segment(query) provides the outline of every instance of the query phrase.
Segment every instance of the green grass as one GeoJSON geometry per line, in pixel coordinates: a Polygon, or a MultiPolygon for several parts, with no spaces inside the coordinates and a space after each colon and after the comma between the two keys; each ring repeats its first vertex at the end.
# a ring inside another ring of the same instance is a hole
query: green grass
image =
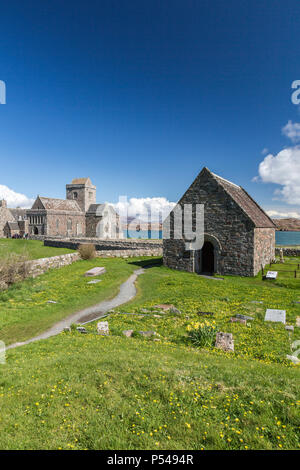
{"type": "Polygon", "coordinates": [[[44,331],[56,322],[85,307],[93,305],[105,299],[112,297],[117,294],[120,284],[127,279],[137,266],[120,259],[97,259],[86,261],[79,261],[63,268],[50,270],[45,274],[34,279],[29,279],[14,285],[8,289],[0,292],[0,339],[8,344],[18,341],[23,341],[44,331]],[[107,272],[101,276],[101,282],[96,284],[87,284],[89,280],[83,276],[86,271],[94,266],[103,266],[107,268],[107,272]],[[57,304],[47,303],[48,300],[56,301],[57,304]]]}
{"type": "MultiPolygon", "coordinates": [[[[300,338],[298,327],[290,337],[283,325],[263,322],[265,308],[284,308],[287,312],[287,323],[294,324],[300,308],[294,301],[300,301],[299,281],[287,279],[274,282],[262,281],[260,276],[253,278],[225,277],[224,281],[209,280],[190,273],[173,271],[158,264],[147,269],[138,279],[138,295],[134,300],[115,311],[137,313],[133,315],[110,314],[107,318],[110,330],[110,337],[97,336],[95,322],[87,326],[88,334],[84,335],[75,330],[7,352],[7,363],[0,366],[0,449],[286,449],[300,449],[299,384],[299,368],[286,361],[284,356],[290,352],[290,342],[300,338]],[[212,347],[204,349],[193,347],[187,336],[187,326],[194,321],[203,321],[207,316],[196,315],[200,311],[212,311],[218,329],[234,333],[235,353],[225,353],[212,347]],[[182,314],[158,314],[153,307],[156,303],[171,303],[181,310],[182,314]],[[230,323],[229,318],[237,313],[244,313],[255,317],[250,326],[230,323]],[[140,338],[139,330],[155,330],[158,334],[152,339],[140,338]],[[136,335],[126,339],[121,332],[132,328],[136,335]],[[253,304],[253,299],[264,304],[253,304]]],[[[153,264],[154,259],[100,259],[79,262],[59,270],[54,270],[34,280],[29,280],[1,294],[8,296],[0,304],[2,326],[5,319],[8,323],[1,333],[5,332],[10,341],[20,340],[22,336],[45,329],[45,323],[51,323],[71,312],[75,305],[92,304],[115,294],[121,282],[140,265],[153,264]],[[88,287],[82,273],[96,264],[106,266],[108,272],[100,278],[104,281],[88,287]],[[48,299],[59,300],[59,304],[44,304],[48,299]],[[29,290],[31,301],[25,299],[29,290]]]]}
{"type": "Polygon", "coordinates": [[[43,242],[37,240],[15,239],[0,239],[0,258],[4,257],[10,253],[22,254],[24,253],[28,254],[29,259],[37,259],[46,257],[50,257],[75,252],[73,250],[62,248],[48,247],[43,245],[43,242]]]}
{"type": "Polygon", "coordinates": [[[7,364],[1,366],[0,391],[0,449],[7,449],[281,449],[299,449],[299,416],[296,405],[299,382],[294,370],[277,364],[266,365],[254,360],[247,360],[223,356],[177,345],[162,344],[147,340],[119,337],[101,337],[94,334],[86,336],[74,331],[8,352],[7,364]]]}
{"type": "Polygon", "coordinates": [[[296,317],[300,315],[300,304],[293,303],[300,300],[300,279],[285,280],[280,282],[262,281],[260,275],[256,278],[246,278],[225,276],[224,281],[209,280],[190,273],[175,271],[159,266],[148,269],[138,280],[138,294],[131,303],[116,309],[116,312],[127,312],[138,313],[142,315],[122,315],[114,314],[109,317],[110,326],[115,335],[121,335],[123,330],[131,328],[135,331],[154,330],[161,335],[161,341],[177,344],[188,344],[188,337],[187,327],[193,322],[202,322],[206,319],[215,321],[218,331],[233,333],[235,344],[235,354],[241,357],[250,357],[258,359],[264,362],[279,362],[287,364],[286,355],[291,353],[291,343],[300,339],[300,328],[295,328],[294,333],[289,334],[282,323],[264,322],[266,308],[281,309],[287,310],[287,324],[295,325],[296,317]],[[173,304],[183,313],[179,315],[173,314],[162,315],[160,319],[153,316],[159,312],[154,311],[149,315],[144,315],[143,308],[153,309],[154,305],[161,303],[173,304]],[[248,321],[247,326],[239,323],[231,323],[229,319],[237,314],[253,316],[253,321],[248,321]],[[199,314],[198,312],[214,312],[214,317],[199,314]],[[251,303],[254,301],[263,303],[251,303]]]}

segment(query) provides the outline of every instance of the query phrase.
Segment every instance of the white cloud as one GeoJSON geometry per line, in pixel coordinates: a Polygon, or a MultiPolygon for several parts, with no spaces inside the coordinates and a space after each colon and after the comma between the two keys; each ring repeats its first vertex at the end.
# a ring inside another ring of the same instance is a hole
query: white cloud
{"type": "Polygon", "coordinates": [[[300,219],[300,212],[293,211],[289,212],[285,212],[274,210],[267,210],[266,213],[272,218],[293,218],[300,219]]]}
{"type": "Polygon", "coordinates": [[[300,146],[295,146],[281,150],[277,155],[268,154],[260,164],[258,172],[259,172],[260,180],[265,183],[273,183],[282,186],[282,189],[277,189],[274,194],[288,204],[300,204],[300,146]]]}
{"type": "Polygon", "coordinates": [[[262,155],[265,155],[269,153],[269,152],[268,148],[264,148],[261,152],[262,155]]]}
{"type": "Polygon", "coordinates": [[[20,207],[25,208],[29,208],[33,205],[34,200],[27,197],[26,195],[19,193],[16,192],[4,185],[0,185],[0,199],[5,199],[7,202],[7,206],[11,208],[20,207]]]}
{"type": "Polygon", "coordinates": [[[134,217],[143,220],[148,221],[148,208],[151,212],[151,220],[155,221],[159,220],[159,213],[163,214],[162,215],[162,219],[164,219],[174,207],[176,203],[168,201],[165,197],[130,198],[128,201],[126,197],[120,197],[119,202],[115,204],[112,204],[117,211],[122,217],[126,217],[126,213],[130,217],[134,217]]]}
{"type": "Polygon", "coordinates": [[[300,123],[292,123],[292,121],[290,119],[287,124],[282,128],[282,133],[294,143],[296,143],[300,141],[300,123]]]}

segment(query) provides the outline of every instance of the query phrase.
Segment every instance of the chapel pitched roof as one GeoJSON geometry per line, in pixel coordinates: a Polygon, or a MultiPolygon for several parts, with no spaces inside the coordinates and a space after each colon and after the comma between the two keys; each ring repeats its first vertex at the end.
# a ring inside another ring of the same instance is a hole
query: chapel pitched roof
{"type": "Polygon", "coordinates": [[[206,168],[204,170],[208,171],[218,183],[220,185],[221,185],[226,192],[238,205],[243,211],[252,221],[257,228],[276,228],[276,226],[272,220],[258,204],[242,187],[235,184],[213,173],[206,168]]]}
{"type": "Polygon", "coordinates": [[[59,210],[66,211],[81,212],[81,209],[78,204],[75,200],[68,200],[52,198],[43,197],[39,197],[40,200],[43,206],[46,210],[59,210]]]}

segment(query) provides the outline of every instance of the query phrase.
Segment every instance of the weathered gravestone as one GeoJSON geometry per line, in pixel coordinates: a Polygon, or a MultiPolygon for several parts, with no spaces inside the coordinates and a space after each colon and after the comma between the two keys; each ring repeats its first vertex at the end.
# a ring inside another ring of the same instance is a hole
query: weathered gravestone
{"type": "Polygon", "coordinates": [[[88,284],[96,284],[102,281],[98,279],[94,279],[96,280],[92,280],[88,282],[86,283],[88,284]]]}
{"type": "Polygon", "coordinates": [[[284,310],[271,309],[267,309],[266,312],[265,317],[265,321],[278,322],[280,322],[284,324],[286,323],[286,311],[284,310]]]}
{"type": "Polygon", "coordinates": [[[103,267],[95,267],[85,272],[84,276],[87,277],[91,277],[100,275],[105,273],[106,271],[107,270],[103,267]]]}
{"type": "Polygon", "coordinates": [[[300,319],[299,315],[296,319],[296,326],[299,327],[300,327],[300,319]]]}
{"type": "Polygon", "coordinates": [[[97,333],[100,335],[109,335],[109,328],[108,323],[107,321],[97,322],[97,333]]]}
{"type": "Polygon", "coordinates": [[[215,346],[216,348],[221,349],[224,351],[234,352],[234,341],[232,333],[217,332],[215,346]]]}

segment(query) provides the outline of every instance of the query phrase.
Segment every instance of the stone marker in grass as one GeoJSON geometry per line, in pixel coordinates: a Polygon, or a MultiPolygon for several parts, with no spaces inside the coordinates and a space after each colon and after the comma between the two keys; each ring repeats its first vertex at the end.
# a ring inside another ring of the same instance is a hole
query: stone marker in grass
{"type": "Polygon", "coordinates": [[[224,351],[233,352],[234,350],[234,341],[232,333],[217,332],[216,338],[215,347],[224,351]]]}
{"type": "Polygon", "coordinates": [[[109,335],[109,328],[108,323],[107,321],[97,322],[97,333],[100,335],[109,335]]]}
{"type": "Polygon", "coordinates": [[[239,318],[233,317],[231,317],[230,320],[231,323],[237,322],[245,325],[247,324],[247,320],[239,318]]]}
{"type": "Polygon", "coordinates": [[[100,275],[105,273],[106,271],[107,270],[103,267],[95,267],[85,272],[84,276],[87,277],[91,277],[100,275]]]}
{"type": "Polygon", "coordinates": [[[96,284],[102,281],[98,279],[94,279],[96,280],[92,280],[88,282],[86,283],[88,284],[96,284]]]}
{"type": "Polygon", "coordinates": [[[81,333],[87,333],[87,331],[84,327],[80,327],[80,326],[76,328],[78,332],[79,331],[81,333]]]}
{"type": "Polygon", "coordinates": [[[151,337],[156,335],[156,332],[154,331],[139,331],[139,334],[145,337],[151,337]]]}
{"type": "Polygon", "coordinates": [[[124,336],[129,337],[131,337],[134,331],[135,330],[125,330],[122,332],[124,336]]]}
{"type": "Polygon", "coordinates": [[[181,314],[181,311],[176,308],[173,304],[158,304],[153,307],[160,310],[167,312],[181,314]]]}
{"type": "Polygon", "coordinates": [[[296,327],[300,327],[300,318],[299,315],[296,319],[296,327]]]}
{"type": "Polygon", "coordinates": [[[265,317],[265,321],[278,322],[280,322],[284,324],[286,323],[286,311],[284,310],[271,309],[267,309],[266,312],[265,317]]]}
{"type": "Polygon", "coordinates": [[[274,271],[268,271],[266,275],[266,279],[270,279],[273,280],[271,279],[275,280],[277,278],[278,274],[278,272],[274,271]]]}
{"type": "Polygon", "coordinates": [[[241,319],[239,320],[244,320],[248,321],[247,320],[251,321],[255,319],[253,317],[241,314],[236,314],[234,318],[241,319]]]}
{"type": "Polygon", "coordinates": [[[285,328],[288,332],[289,331],[293,332],[294,330],[294,326],[292,325],[286,325],[285,328]]]}

